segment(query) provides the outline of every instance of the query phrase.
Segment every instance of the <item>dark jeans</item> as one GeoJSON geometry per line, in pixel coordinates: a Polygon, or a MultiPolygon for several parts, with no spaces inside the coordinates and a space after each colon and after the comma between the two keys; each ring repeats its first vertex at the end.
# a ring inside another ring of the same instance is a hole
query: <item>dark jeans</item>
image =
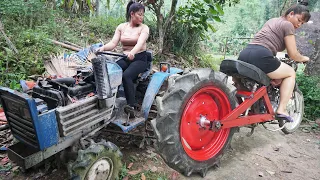
{"type": "Polygon", "coordinates": [[[137,78],[139,74],[144,72],[147,68],[147,54],[145,51],[135,55],[135,57],[132,61],[124,58],[117,61],[116,63],[122,68],[123,72],[122,82],[123,84],[125,95],[127,102],[128,105],[133,106],[135,102],[135,94],[134,83],[133,81],[137,78]]]}

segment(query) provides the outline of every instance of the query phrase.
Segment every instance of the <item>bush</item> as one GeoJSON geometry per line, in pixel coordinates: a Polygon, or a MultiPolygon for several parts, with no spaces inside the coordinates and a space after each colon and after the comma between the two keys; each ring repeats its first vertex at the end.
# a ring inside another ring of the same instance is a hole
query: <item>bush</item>
{"type": "Polygon", "coordinates": [[[168,44],[166,45],[172,52],[183,55],[191,55],[196,54],[196,53],[200,48],[200,43],[201,39],[198,31],[193,31],[188,29],[188,26],[184,24],[179,22],[175,22],[173,26],[171,27],[171,31],[167,33],[170,34],[170,35],[166,41],[168,44]]]}
{"type": "MultiPolygon", "coordinates": [[[[88,19],[89,24],[88,25],[88,29],[90,33],[93,33],[94,37],[97,37],[104,38],[107,36],[113,37],[115,30],[120,23],[126,22],[126,21],[124,17],[116,18],[111,16],[107,17],[103,17],[99,16],[100,17],[91,17],[89,21],[88,19]]],[[[93,41],[92,43],[94,43],[93,41]]]]}
{"type": "Polygon", "coordinates": [[[99,39],[104,39],[108,36],[112,36],[118,24],[125,21],[124,18],[112,18],[92,17],[89,19],[88,15],[82,15],[74,16],[63,11],[53,10],[52,7],[47,7],[43,1],[39,0],[18,1],[4,0],[0,0],[0,12],[1,20],[4,26],[4,31],[20,53],[16,54],[9,48],[5,38],[0,38],[0,86],[5,86],[14,89],[20,89],[19,80],[26,79],[29,75],[38,74],[42,74],[44,71],[43,61],[50,59],[50,55],[63,51],[62,48],[51,43],[49,39],[61,41],[69,41],[84,47],[90,44],[99,42],[99,39]]]}
{"type": "Polygon", "coordinates": [[[315,119],[320,117],[320,76],[307,76],[303,74],[298,74],[297,79],[297,81],[298,85],[304,96],[305,108],[305,117],[310,120],[315,120],[315,119]]]}
{"type": "Polygon", "coordinates": [[[11,0],[1,0],[0,3],[0,16],[2,16],[7,17],[3,20],[6,20],[5,24],[12,27],[22,26],[23,27],[33,28],[49,21],[52,21],[54,16],[52,15],[53,11],[49,9],[46,8],[44,3],[40,0],[30,0],[26,1],[18,0],[13,1],[11,0]]]}
{"type": "Polygon", "coordinates": [[[212,69],[216,71],[219,71],[221,62],[223,60],[223,56],[215,56],[212,54],[204,54],[206,55],[201,55],[201,59],[200,64],[201,67],[207,67],[212,69]]]}

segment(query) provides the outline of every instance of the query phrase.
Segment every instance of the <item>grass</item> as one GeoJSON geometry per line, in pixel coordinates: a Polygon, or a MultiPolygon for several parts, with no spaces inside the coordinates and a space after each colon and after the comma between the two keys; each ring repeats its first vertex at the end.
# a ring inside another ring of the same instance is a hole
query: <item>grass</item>
{"type": "Polygon", "coordinates": [[[237,57],[233,56],[228,56],[224,57],[224,55],[209,54],[205,54],[201,56],[200,66],[203,67],[207,67],[211,68],[216,71],[219,71],[221,62],[225,59],[237,59],[237,57]]]}

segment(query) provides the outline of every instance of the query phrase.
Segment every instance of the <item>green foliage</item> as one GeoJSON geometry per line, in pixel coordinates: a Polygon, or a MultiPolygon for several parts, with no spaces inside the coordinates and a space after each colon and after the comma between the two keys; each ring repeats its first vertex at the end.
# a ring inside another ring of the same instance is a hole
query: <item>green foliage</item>
{"type": "Polygon", "coordinates": [[[42,24],[53,20],[53,16],[52,11],[45,8],[45,4],[43,3],[39,0],[32,0],[24,1],[20,0],[16,1],[8,0],[1,0],[0,3],[0,16],[9,17],[9,19],[5,18],[4,24],[11,27],[17,26],[21,26],[31,28],[42,25],[42,24]]]}
{"type": "Polygon", "coordinates": [[[210,68],[216,71],[219,71],[220,65],[222,60],[224,59],[223,56],[215,56],[212,54],[205,54],[200,56],[200,67],[205,67],[210,68]]]}
{"type": "MultiPolygon", "coordinates": [[[[168,176],[163,172],[157,172],[147,171],[143,171],[139,173],[135,174],[137,175],[132,175],[128,174],[129,170],[125,167],[127,167],[125,163],[122,167],[122,168],[119,175],[119,179],[124,179],[125,177],[129,177],[130,180],[141,180],[141,177],[143,173],[146,178],[146,179],[155,180],[168,180],[168,176]]],[[[131,160],[133,162],[137,160],[131,160]]]]}
{"type": "Polygon", "coordinates": [[[125,22],[125,18],[115,18],[111,16],[109,17],[104,17],[101,16],[97,17],[89,18],[91,19],[87,21],[89,22],[88,27],[88,28],[90,32],[95,34],[95,36],[98,35],[99,37],[112,36],[113,36],[114,33],[116,28],[121,22],[125,22]]]}
{"type": "Polygon", "coordinates": [[[211,23],[214,20],[218,22],[221,22],[220,15],[221,17],[224,13],[221,6],[218,4],[214,3],[209,0],[204,0],[205,4],[198,0],[196,0],[191,3],[189,0],[186,6],[180,7],[177,13],[177,20],[184,25],[189,32],[197,31],[202,39],[206,38],[205,33],[208,29],[208,28],[212,30],[212,31],[216,31],[211,23]]]}
{"type": "MultiPolygon", "coordinates": [[[[94,8],[95,4],[94,1],[88,0],[55,0],[58,7],[64,8],[67,11],[69,11],[77,13],[83,13],[88,11],[93,12],[94,12],[94,8]]],[[[46,1],[50,2],[53,0],[47,0],[46,1]]],[[[108,0],[107,0],[108,2],[110,1],[108,0]]]]}
{"type": "Polygon", "coordinates": [[[298,74],[297,79],[297,81],[298,85],[304,96],[305,108],[305,117],[310,120],[315,120],[315,119],[320,117],[320,76],[307,76],[302,74],[298,74]]]}
{"type": "Polygon", "coordinates": [[[4,30],[6,34],[18,50],[18,54],[15,54],[9,47],[5,39],[0,36],[0,85],[16,89],[20,88],[19,81],[26,78],[30,75],[44,73],[43,61],[50,59],[51,54],[57,54],[62,52],[62,48],[51,43],[49,39],[54,39],[60,41],[69,41],[82,46],[99,42],[99,39],[105,39],[106,36],[112,36],[116,27],[119,23],[124,22],[124,18],[109,18],[81,16],[74,17],[59,10],[55,11],[40,0],[16,1],[4,0],[0,2],[0,10],[1,20],[4,26],[4,30]]]}
{"type": "Polygon", "coordinates": [[[157,172],[147,171],[143,171],[145,172],[139,173],[137,174],[132,176],[128,176],[131,177],[128,179],[135,180],[141,180],[142,173],[145,175],[146,179],[155,180],[168,180],[168,178],[166,174],[165,173],[157,172]]]}
{"type": "Polygon", "coordinates": [[[240,2],[240,0],[213,0],[214,2],[222,5],[228,5],[229,7],[240,2]]]}
{"type": "Polygon", "coordinates": [[[119,179],[124,179],[128,174],[128,169],[125,167],[128,165],[124,164],[121,169],[119,175],[119,179]]]}
{"type": "Polygon", "coordinates": [[[208,38],[207,33],[209,29],[214,32],[216,31],[212,23],[215,21],[219,22],[221,21],[220,17],[224,14],[221,5],[210,0],[199,1],[201,0],[188,1],[185,6],[180,6],[176,14],[176,22],[172,25],[171,30],[168,34],[170,34],[166,42],[168,43],[167,47],[170,47],[173,52],[185,54],[195,54],[200,46],[200,41],[208,38]]]}
{"type": "Polygon", "coordinates": [[[319,12],[320,10],[320,4],[319,0],[310,0],[308,1],[309,5],[308,5],[310,10],[313,11],[319,12]]]}
{"type": "Polygon", "coordinates": [[[195,54],[199,49],[199,43],[201,40],[200,35],[198,31],[188,31],[188,26],[180,22],[176,22],[171,28],[171,29],[168,33],[171,35],[167,37],[169,39],[165,42],[167,43],[166,47],[169,48],[172,52],[180,54],[195,54]]]}
{"type": "Polygon", "coordinates": [[[241,1],[234,6],[224,8],[224,15],[221,19],[222,23],[215,24],[217,32],[211,34],[211,40],[206,40],[206,45],[209,45],[214,52],[221,53],[225,52],[230,55],[237,55],[246,45],[250,40],[244,39],[236,39],[239,37],[252,37],[262,27],[265,22],[265,13],[266,5],[269,2],[258,0],[253,0],[251,1],[241,1]],[[227,43],[227,48],[224,47],[226,43],[227,43]],[[228,36],[228,41],[226,42],[227,38],[228,36]]]}
{"type": "Polygon", "coordinates": [[[20,79],[26,79],[27,76],[33,74],[41,74],[43,70],[42,58],[49,56],[49,52],[53,52],[54,47],[47,42],[46,40],[48,36],[47,33],[42,31],[40,27],[44,24],[51,24],[53,21],[53,11],[46,9],[44,4],[40,0],[18,1],[13,1],[5,0],[0,2],[0,11],[5,31],[19,52],[18,54],[14,54],[14,52],[8,48],[7,42],[1,38],[0,41],[1,46],[0,51],[0,73],[2,74],[0,77],[0,85],[9,87],[13,89],[19,89],[20,87],[19,83],[20,79]]]}

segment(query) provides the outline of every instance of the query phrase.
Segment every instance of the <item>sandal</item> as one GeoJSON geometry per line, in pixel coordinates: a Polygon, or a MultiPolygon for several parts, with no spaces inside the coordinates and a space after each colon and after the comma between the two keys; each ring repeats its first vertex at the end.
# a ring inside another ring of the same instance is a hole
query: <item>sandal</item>
{"type": "Polygon", "coordinates": [[[284,114],[281,114],[277,113],[276,116],[278,118],[286,120],[288,122],[293,122],[294,121],[291,117],[284,114]]]}
{"type": "Polygon", "coordinates": [[[124,111],[128,116],[129,114],[129,117],[130,119],[135,117],[135,112],[134,107],[127,105],[124,106],[124,111]]]}

